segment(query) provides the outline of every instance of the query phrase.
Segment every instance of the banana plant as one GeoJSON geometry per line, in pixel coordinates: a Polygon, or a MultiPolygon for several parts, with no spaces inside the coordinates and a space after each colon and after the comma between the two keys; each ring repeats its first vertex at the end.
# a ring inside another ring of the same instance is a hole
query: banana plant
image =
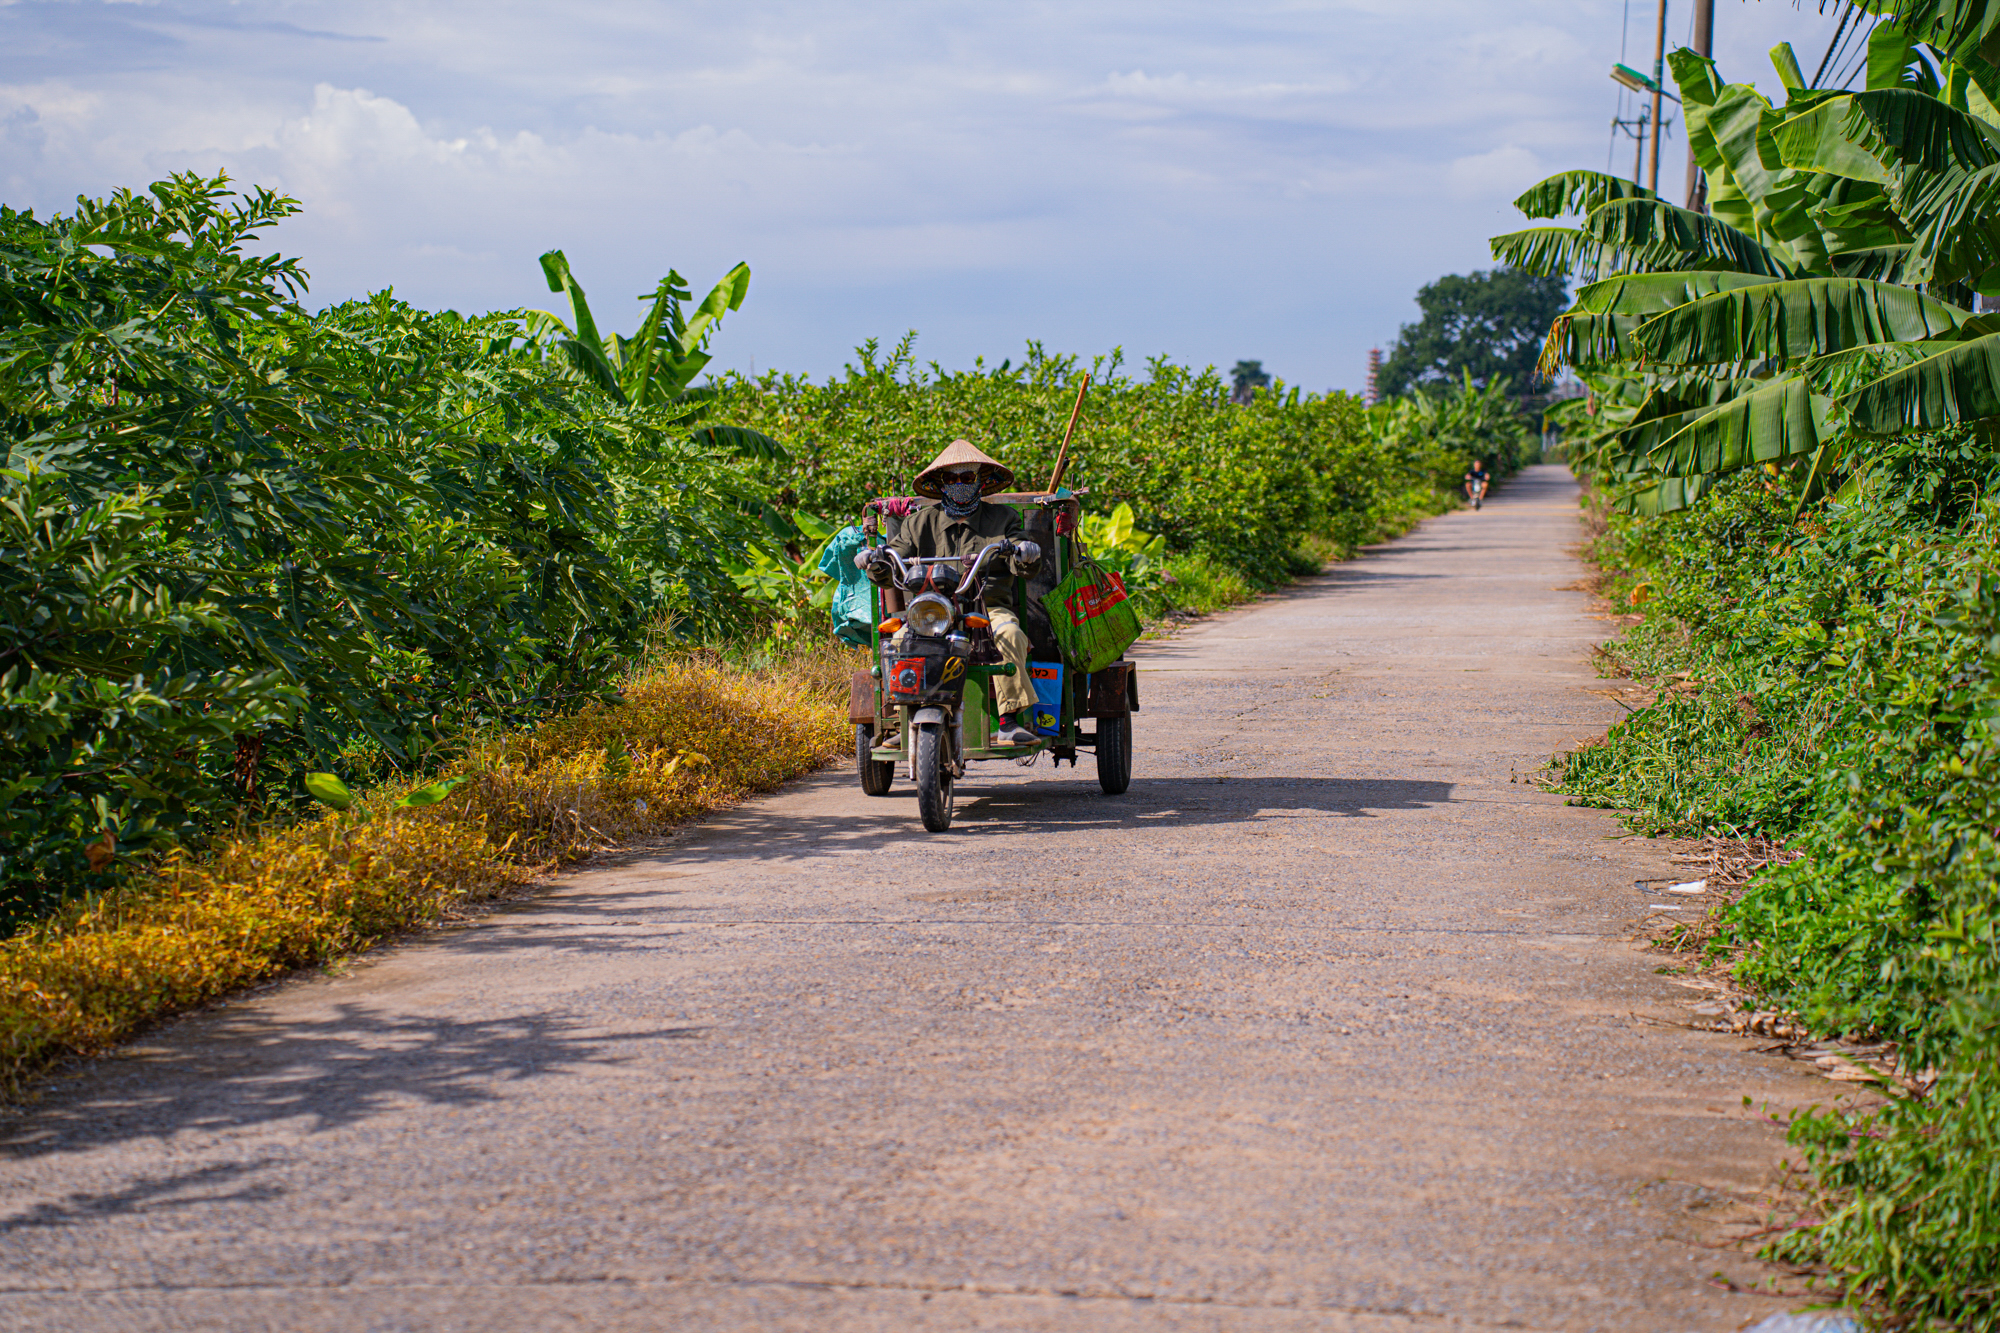
{"type": "Polygon", "coordinates": [[[571,321],[538,309],[522,313],[530,354],[561,356],[580,379],[594,386],[619,404],[640,410],[666,426],[693,427],[690,442],[711,451],[759,461],[783,461],[789,455],[778,439],[740,426],[697,424],[716,396],[712,387],[693,384],[713,358],[706,348],[726,314],[740,308],[749,290],[749,265],[739,262],[690,310],[692,293],[686,279],[671,269],[651,294],[638,298],[652,303],[638,330],[630,337],[601,333],[584,290],[561,249],[548,251],[539,258],[550,291],[568,296],[571,321]]]}
{"type": "Polygon", "coordinates": [[[582,286],[576,278],[563,251],[551,250],[539,258],[550,291],[568,296],[573,322],[567,323],[550,311],[526,311],[526,326],[533,338],[551,343],[582,376],[619,401],[640,407],[663,407],[681,401],[710,359],[705,347],[726,313],[740,308],[749,288],[749,265],[740,262],[716,284],[690,314],[683,306],[692,296],[686,279],[671,269],[650,295],[651,307],[637,332],[631,337],[601,335],[582,286]]]}
{"type": "MultiPolygon", "coordinates": [[[[686,279],[672,269],[642,301],[651,301],[646,316],[632,337],[602,333],[583,287],[562,250],[550,250],[539,259],[549,290],[568,296],[570,322],[549,311],[532,310],[521,313],[527,354],[539,358],[560,357],[579,381],[593,386],[622,410],[634,433],[647,439],[658,431],[679,434],[686,445],[734,469],[743,461],[781,464],[790,454],[778,439],[750,428],[704,421],[718,394],[714,386],[693,384],[712,359],[707,348],[726,314],[741,307],[751,282],[749,265],[739,262],[696,304],[689,306],[692,295],[686,279]]],[[[762,535],[739,543],[744,550],[764,541],[797,542],[801,531],[767,499],[771,489],[739,476],[722,485],[739,517],[760,526],[762,535]]]]}
{"type": "Polygon", "coordinates": [[[1788,44],[1771,53],[1788,97],[1779,108],[1745,85],[1721,85],[1710,61],[1684,50],[1672,56],[1692,150],[1708,181],[1710,217],[1672,208],[1626,182],[1588,172],[1563,173],[1528,189],[1516,204],[1531,219],[1581,214],[1578,227],[1540,227],[1493,239],[1495,257],[1545,272],[1565,272],[1587,280],[1547,338],[1540,369],[1547,376],[1566,364],[1600,385],[1592,401],[1605,407],[1578,450],[1636,512],[1665,512],[1695,502],[1719,477],[1748,466],[1811,459],[1808,488],[1870,437],[2000,416],[2000,317],[1978,317],[1970,307],[1977,292],[2000,288],[2000,72],[1992,64],[1984,7],[1902,6],[1870,36],[1868,88],[1861,93],[1807,88],[1788,44]]]}
{"type": "Polygon", "coordinates": [[[1130,592],[1153,591],[1165,581],[1166,538],[1164,534],[1151,534],[1135,529],[1135,513],[1129,503],[1122,502],[1108,515],[1084,515],[1080,521],[1079,533],[1084,545],[1098,563],[1121,578],[1130,592]]]}
{"type": "Polygon", "coordinates": [[[783,620],[795,620],[813,609],[824,610],[831,605],[839,585],[819,574],[818,567],[821,555],[840,529],[839,525],[801,511],[791,521],[801,541],[777,551],[746,547],[741,558],[725,561],[734,582],[743,595],[783,620]],[[815,544],[795,556],[803,541],[815,544]]]}

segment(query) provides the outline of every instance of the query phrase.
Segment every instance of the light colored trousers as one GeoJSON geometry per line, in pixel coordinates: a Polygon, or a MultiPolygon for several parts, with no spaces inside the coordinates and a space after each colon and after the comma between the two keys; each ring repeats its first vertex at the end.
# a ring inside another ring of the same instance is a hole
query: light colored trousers
{"type": "MultiPolygon", "coordinates": [[[[987,611],[996,644],[1006,662],[1014,665],[1015,673],[1012,677],[993,677],[996,701],[1002,715],[1031,711],[1038,701],[1029,672],[1030,642],[1014,610],[1004,608],[992,608],[987,611]]],[[[1032,725],[1027,719],[1019,719],[1023,725],[1032,725]]]]}

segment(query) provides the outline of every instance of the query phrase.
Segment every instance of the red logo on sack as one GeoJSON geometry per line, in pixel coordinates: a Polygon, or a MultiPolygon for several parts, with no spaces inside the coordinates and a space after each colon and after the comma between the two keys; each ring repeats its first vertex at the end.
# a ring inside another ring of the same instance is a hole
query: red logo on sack
{"type": "Polygon", "coordinates": [[[917,695],[922,693],[925,670],[925,659],[902,659],[895,663],[890,673],[888,691],[893,694],[917,695]]]}
{"type": "Polygon", "coordinates": [[[1082,585],[1071,594],[1064,602],[1074,624],[1079,624],[1099,616],[1127,598],[1121,579],[1116,574],[1107,574],[1104,583],[1082,585]]]}

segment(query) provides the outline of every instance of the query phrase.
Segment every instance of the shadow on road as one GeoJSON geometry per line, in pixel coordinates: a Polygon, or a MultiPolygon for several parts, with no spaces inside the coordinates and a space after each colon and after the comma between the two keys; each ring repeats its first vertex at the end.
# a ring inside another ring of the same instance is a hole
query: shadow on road
{"type": "MultiPolygon", "coordinates": [[[[925,834],[918,823],[913,785],[901,778],[888,795],[870,802],[866,815],[845,814],[833,822],[816,809],[789,816],[769,806],[752,806],[711,818],[685,852],[712,858],[741,854],[765,860],[875,847],[887,839],[1000,837],[1028,826],[1063,832],[1142,830],[1170,819],[1176,826],[1242,824],[1314,814],[1342,818],[1367,818],[1386,812],[1421,809],[1450,802],[1453,784],[1441,781],[1280,776],[1171,776],[1135,778],[1127,794],[1107,797],[1098,787],[1089,757],[1074,771],[1065,765],[1057,778],[1044,760],[1029,783],[983,780],[978,767],[958,787],[956,825],[945,834],[925,834]]],[[[1018,769],[997,764],[985,766],[996,778],[1018,776],[1018,769]]]]}
{"type": "MultiPolygon", "coordinates": [[[[697,1027],[626,1033],[583,1032],[577,1020],[556,1014],[528,1014],[476,1021],[419,1015],[387,1016],[348,1004],[326,1020],[272,1023],[257,1013],[231,1009],[208,1017],[198,1040],[179,1039],[100,1065],[73,1095],[62,1089],[47,1104],[10,1109],[0,1123],[0,1158],[24,1159],[190,1130],[218,1130],[303,1117],[307,1133],[355,1123],[399,1104],[467,1105],[495,1100],[506,1083],[568,1071],[587,1063],[616,1064],[630,1057],[608,1053],[607,1041],[698,1037],[697,1027]]],[[[50,1221],[121,1206],[109,1195],[47,1215],[50,1221]]],[[[143,1184],[128,1187],[130,1207],[157,1206],[158,1192],[143,1184]]],[[[0,1220],[0,1228],[47,1224],[32,1212],[0,1220]]]]}
{"type": "Polygon", "coordinates": [[[28,1230],[60,1227],[123,1214],[152,1214],[203,1204],[222,1202],[259,1202],[283,1197],[283,1188],[270,1184],[249,1184],[221,1193],[214,1187],[235,1182],[272,1164],[270,1158],[252,1162],[222,1162],[163,1177],[142,1177],[113,1191],[71,1193],[58,1203],[41,1203],[16,1214],[0,1218],[0,1235],[28,1230]]]}

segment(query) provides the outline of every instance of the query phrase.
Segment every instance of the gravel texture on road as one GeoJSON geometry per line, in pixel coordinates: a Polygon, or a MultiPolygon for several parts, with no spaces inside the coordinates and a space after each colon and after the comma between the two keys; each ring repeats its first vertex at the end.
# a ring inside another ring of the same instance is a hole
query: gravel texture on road
{"type": "Polygon", "coordinates": [[[1455,512],[1277,596],[1134,651],[1143,665],[1131,792],[1104,797],[1090,768],[976,766],[949,834],[923,833],[909,782],[869,799],[848,771],[824,772],[646,848],[565,877],[545,896],[189,1018],[62,1079],[0,1127],[0,1326],[16,1329],[575,1330],[1405,1330],[1430,1327],[1729,1331],[1792,1304],[1741,1290],[1765,1270],[1717,1240],[1774,1181],[1783,1135],[1755,1110],[1824,1100],[1829,1086],[1753,1041],[1686,1029],[1693,998],[1627,938],[1643,904],[1633,880],[1668,874],[1666,855],[1526,780],[1546,758],[1616,720],[1586,662],[1608,627],[1587,613],[1574,482],[1546,465],[1511,480],[1481,513],[1455,512]]]}

